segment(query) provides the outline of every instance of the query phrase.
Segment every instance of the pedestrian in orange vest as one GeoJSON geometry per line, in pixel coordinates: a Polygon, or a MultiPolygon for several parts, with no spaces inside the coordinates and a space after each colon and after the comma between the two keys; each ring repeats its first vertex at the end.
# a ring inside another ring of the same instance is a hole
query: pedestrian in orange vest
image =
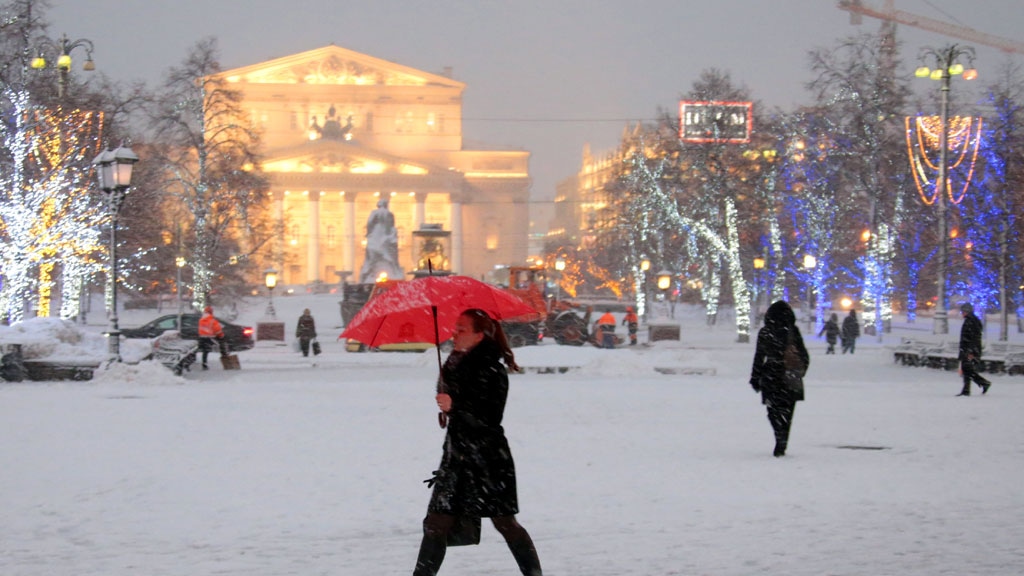
{"type": "Polygon", "coordinates": [[[637,344],[638,321],[638,317],[634,311],[633,307],[629,306],[626,310],[626,314],[624,317],[622,324],[627,325],[628,329],[631,346],[637,344]]]}
{"type": "Polygon", "coordinates": [[[205,306],[203,315],[200,319],[198,325],[198,332],[200,349],[202,352],[202,369],[207,371],[208,367],[207,361],[209,352],[213,347],[215,341],[217,342],[222,356],[226,356],[227,352],[224,340],[224,334],[222,326],[213,314],[213,310],[211,306],[205,306]]]}
{"type": "Polygon", "coordinates": [[[606,309],[606,312],[597,320],[597,340],[601,348],[615,348],[615,339],[614,332],[617,323],[610,310],[606,309]]]}

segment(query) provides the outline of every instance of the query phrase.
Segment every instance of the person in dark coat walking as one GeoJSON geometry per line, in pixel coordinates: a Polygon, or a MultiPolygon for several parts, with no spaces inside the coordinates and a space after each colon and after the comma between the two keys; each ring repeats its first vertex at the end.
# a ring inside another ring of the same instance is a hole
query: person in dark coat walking
{"type": "Polygon", "coordinates": [[[982,388],[982,394],[986,394],[991,385],[990,381],[981,376],[978,371],[982,349],[982,339],[983,327],[979,318],[974,314],[973,305],[965,302],[961,307],[961,313],[964,320],[961,331],[958,358],[960,362],[960,374],[963,379],[963,388],[958,396],[970,396],[972,380],[982,388]]]}
{"type": "Polygon", "coordinates": [[[832,313],[830,318],[826,323],[818,335],[820,338],[824,333],[828,346],[825,354],[835,354],[835,347],[840,331],[837,314],[832,313]]]}
{"type": "Polygon", "coordinates": [[[310,349],[310,342],[317,336],[314,318],[312,317],[309,309],[307,307],[298,320],[295,335],[299,342],[301,352],[304,357],[308,357],[310,349]]]}
{"type": "Polygon", "coordinates": [[[517,522],[518,505],[514,462],[501,424],[508,391],[507,368],[519,370],[499,322],[492,320],[484,310],[471,309],[462,313],[456,322],[453,338],[455,349],[443,366],[436,400],[438,406],[447,417],[447,432],[440,466],[428,483],[434,487],[423,524],[424,533],[413,576],[435,576],[445,557],[449,535],[461,518],[489,518],[504,538],[523,575],[542,576],[540,562],[530,534],[517,522]]]}
{"type": "Polygon", "coordinates": [[[804,400],[803,384],[802,379],[809,364],[809,356],[796,323],[796,317],[790,305],[784,301],[777,301],[769,307],[764,317],[764,326],[759,330],[750,381],[750,386],[762,395],[762,402],[767,408],[768,419],[773,429],[776,442],[773,455],[777,457],[785,456],[796,402],[804,400]],[[788,347],[792,347],[791,352],[787,354],[788,347]]]}
{"type": "Polygon", "coordinates": [[[855,310],[851,309],[848,316],[843,321],[841,337],[842,341],[842,351],[844,355],[848,350],[852,355],[855,350],[855,344],[856,340],[860,335],[860,328],[856,316],[855,310]]]}

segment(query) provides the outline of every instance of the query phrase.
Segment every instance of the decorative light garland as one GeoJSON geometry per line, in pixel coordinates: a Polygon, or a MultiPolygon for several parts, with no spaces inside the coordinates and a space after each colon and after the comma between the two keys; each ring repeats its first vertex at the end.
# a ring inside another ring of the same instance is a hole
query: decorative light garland
{"type": "MultiPolygon", "coordinates": [[[[952,204],[960,204],[965,196],[972,179],[980,146],[983,119],[971,117],[950,117],[946,124],[952,131],[947,134],[947,148],[955,152],[954,162],[946,168],[946,187],[948,198],[952,204]],[[954,195],[951,184],[952,180],[951,171],[961,165],[971,149],[972,140],[973,145],[968,172],[958,195],[954,195]]],[[[927,152],[938,148],[940,144],[942,125],[940,116],[917,116],[905,118],[907,150],[919,196],[927,206],[935,203],[940,192],[940,187],[936,177],[934,181],[927,176],[926,168],[937,172],[940,167],[929,159],[927,152]],[[930,194],[925,191],[926,187],[933,189],[930,194]],[[916,131],[917,136],[915,140],[912,133],[916,131]]]]}

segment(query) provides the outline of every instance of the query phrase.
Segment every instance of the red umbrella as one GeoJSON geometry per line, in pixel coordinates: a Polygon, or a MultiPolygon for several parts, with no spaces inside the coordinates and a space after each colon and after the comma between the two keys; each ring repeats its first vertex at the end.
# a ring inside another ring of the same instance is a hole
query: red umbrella
{"type": "Polygon", "coordinates": [[[492,285],[464,276],[448,276],[428,276],[397,283],[385,292],[374,297],[359,311],[342,333],[341,337],[354,339],[370,347],[398,343],[423,342],[437,344],[452,337],[455,320],[465,309],[476,308],[484,310],[497,321],[529,316],[539,320],[539,313],[518,297],[492,285]]]}
{"type": "MultiPolygon", "coordinates": [[[[482,309],[497,321],[516,318],[539,319],[541,314],[518,297],[496,287],[466,276],[426,276],[406,282],[399,282],[372,298],[356,315],[339,337],[354,339],[370,347],[396,343],[423,342],[433,343],[436,347],[439,371],[441,367],[441,356],[439,343],[449,339],[453,335],[455,321],[463,311],[473,308],[482,309]]],[[[439,413],[439,423],[443,429],[448,421],[444,413],[439,413]]]]}

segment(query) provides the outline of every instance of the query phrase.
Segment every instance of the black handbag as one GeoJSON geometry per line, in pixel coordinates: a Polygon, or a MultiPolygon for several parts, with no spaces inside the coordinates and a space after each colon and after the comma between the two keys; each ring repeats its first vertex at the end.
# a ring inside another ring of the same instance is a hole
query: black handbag
{"type": "Polygon", "coordinates": [[[314,356],[319,355],[320,355],[322,351],[321,346],[318,340],[317,339],[313,339],[311,344],[312,346],[312,351],[314,355],[314,356]]]}
{"type": "Polygon", "coordinates": [[[481,518],[477,517],[458,516],[452,528],[447,536],[447,546],[455,546],[478,545],[480,541],[481,529],[481,518]]]}

